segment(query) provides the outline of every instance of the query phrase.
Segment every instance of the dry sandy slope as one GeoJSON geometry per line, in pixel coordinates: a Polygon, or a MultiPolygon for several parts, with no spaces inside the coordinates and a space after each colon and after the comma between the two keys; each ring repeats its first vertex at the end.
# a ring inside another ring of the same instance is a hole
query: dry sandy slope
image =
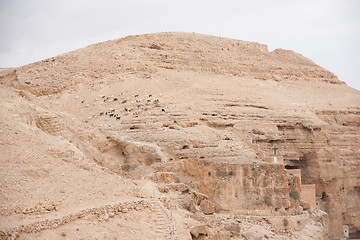
{"type": "MultiPolygon", "coordinates": [[[[178,193],[160,194],[156,185],[142,177],[151,175],[158,171],[168,170],[177,174],[181,181],[191,186],[192,180],[182,170],[182,155],[193,154],[218,161],[233,161],[237,163],[258,162],[270,162],[272,140],[279,139],[279,144],[291,151],[298,148],[310,148],[304,143],[289,145],[286,134],[279,131],[277,124],[307,124],[313,128],[330,129],[333,122],[349,124],[346,130],[353,140],[359,133],[360,93],[340,81],[332,74],[299,54],[284,50],[267,51],[267,47],[261,44],[194,34],[171,33],[134,36],[102,43],[29,65],[1,73],[1,174],[0,202],[1,206],[1,229],[10,229],[20,225],[20,238],[79,238],[108,239],[112,237],[136,239],[174,237],[181,239],[190,238],[189,228],[205,221],[198,218],[189,218],[189,213],[181,208],[181,203],[174,203],[173,207],[162,209],[155,208],[163,198],[178,199],[178,193]],[[343,113],[345,121],[338,118],[329,122],[318,115],[320,111],[343,113]],[[142,209],[118,213],[119,205],[124,202],[130,204],[140,204],[142,209]],[[155,228],[164,221],[165,228],[172,228],[173,224],[169,214],[174,214],[177,236],[169,235],[169,229],[163,231],[155,228]],[[57,219],[62,223],[48,223],[50,230],[30,224],[45,219],[57,219]],[[106,115],[112,109],[121,119],[106,115]],[[196,153],[199,145],[206,145],[204,152],[196,153]],[[265,143],[256,144],[258,140],[265,138],[265,143]],[[114,213],[116,217],[108,217],[114,213]]],[[[336,227],[344,220],[346,224],[352,224],[352,231],[359,231],[360,222],[356,219],[360,210],[350,200],[340,203],[343,198],[337,197],[327,204],[339,204],[345,209],[329,214],[336,227]],[[350,218],[338,219],[343,212],[350,218]],[[351,218],[347,208],[355,215],[351,218]]],[[[359,185],[359,164],[355,157],[359,155],[359,143],[355,141],[352,145],[340,146],[346,159],[353,167],[349,170],[352,180],[346,189],[355,203],[359,196],[351,190],[359,185]]],[[[319,197],[324,190],[341,188],[342,184],[329,179],[329,186],[323,179],[328,179],[321,171],[316,176],[308,175],[309,183],[322,183],[317,190],[319,197]]],[[[324,230],[315,224],[307,230],[301,230],[305,237],[321,238],[324,230]]],[[[276,232],[270,236],[270,226],[267,234],[274,239],[286,232],[276,232]]],[[[336,168],[343,163],[336,159],[330,163],[336,168]]],[[[294,229],[289,232],[289,236],[296,236],[294,229]]],[[[303,133],[299,132],[295,137],[302,139],[303,133]]],[[[343,179],[343,173],[338,173],[339,179],[343,179]]]]}

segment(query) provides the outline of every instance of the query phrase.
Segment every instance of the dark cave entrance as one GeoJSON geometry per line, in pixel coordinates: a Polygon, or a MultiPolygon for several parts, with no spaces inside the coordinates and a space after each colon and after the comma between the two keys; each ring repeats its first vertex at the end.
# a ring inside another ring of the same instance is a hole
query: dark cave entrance
{"type": "Polygon", "coordinates": [[[300,169],[302,168],[298,166],[286,165],[285,164],[285,169],[289,169],[287,170],[294,169],[300,169]]]}

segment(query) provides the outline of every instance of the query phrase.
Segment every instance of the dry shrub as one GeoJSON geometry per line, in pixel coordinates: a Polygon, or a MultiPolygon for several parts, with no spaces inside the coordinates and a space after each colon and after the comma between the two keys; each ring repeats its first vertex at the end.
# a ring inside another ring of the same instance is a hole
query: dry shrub
{"type": "Polygon", "coordinates": [[[295,200],[299,200],[300,198],[300,194],[298,190],[297,189],[293,189],[289,192],[289,196],[295,200]]]}
{"type": "Polygon", "coordinates": [[[271,201],[271,196],[270,195],[266,195],[264,198],[264,201],[267,206],[273,206],[272,199],[271,201]]]}

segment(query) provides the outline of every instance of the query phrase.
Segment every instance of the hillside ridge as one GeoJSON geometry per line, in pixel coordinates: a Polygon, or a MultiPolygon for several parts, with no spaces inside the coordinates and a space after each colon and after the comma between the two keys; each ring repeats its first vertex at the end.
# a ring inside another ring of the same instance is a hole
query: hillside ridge
{"type": "Polygon", "coordinates": [[[132,36],[91,45],[81,49],[21,67],[0,71],[0,149],[2,157],[0,163],[0,236],[22,239],[33,238],[42,239],[81,238],[180,239],[322,239],[343,237],[343,224],[349,228],[350,237],[360,237],[359,181],[360,92],[347,86],[332,73],[294,51],[278,49],[269,52],[266,45],[193,33],[159,33],[132,36]],[[273,150],[275,144],[278,149],[276,159],[273,150]]]}

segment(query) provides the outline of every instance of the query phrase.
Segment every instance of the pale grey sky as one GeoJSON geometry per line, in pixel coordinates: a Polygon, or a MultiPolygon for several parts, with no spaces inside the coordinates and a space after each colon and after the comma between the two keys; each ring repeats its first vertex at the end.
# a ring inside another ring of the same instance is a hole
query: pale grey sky
{"type": "Polygon", "coordinates": [[[23,65],[84,47],[94,43],[124,37],[128,35],[170,31],[194,32],[233,38],[248,41],[253,41],[269,45],[269,51],[278,48],[290,49],[296,51],[337,75],[339,79],[346,82],[349,86],[360,89],[360,0],[224,0],[220,1],[204,0],[150,0],[103,0],[99,1],[75,0],[0,0],[0,67],[11,67],[23,65]]]}

